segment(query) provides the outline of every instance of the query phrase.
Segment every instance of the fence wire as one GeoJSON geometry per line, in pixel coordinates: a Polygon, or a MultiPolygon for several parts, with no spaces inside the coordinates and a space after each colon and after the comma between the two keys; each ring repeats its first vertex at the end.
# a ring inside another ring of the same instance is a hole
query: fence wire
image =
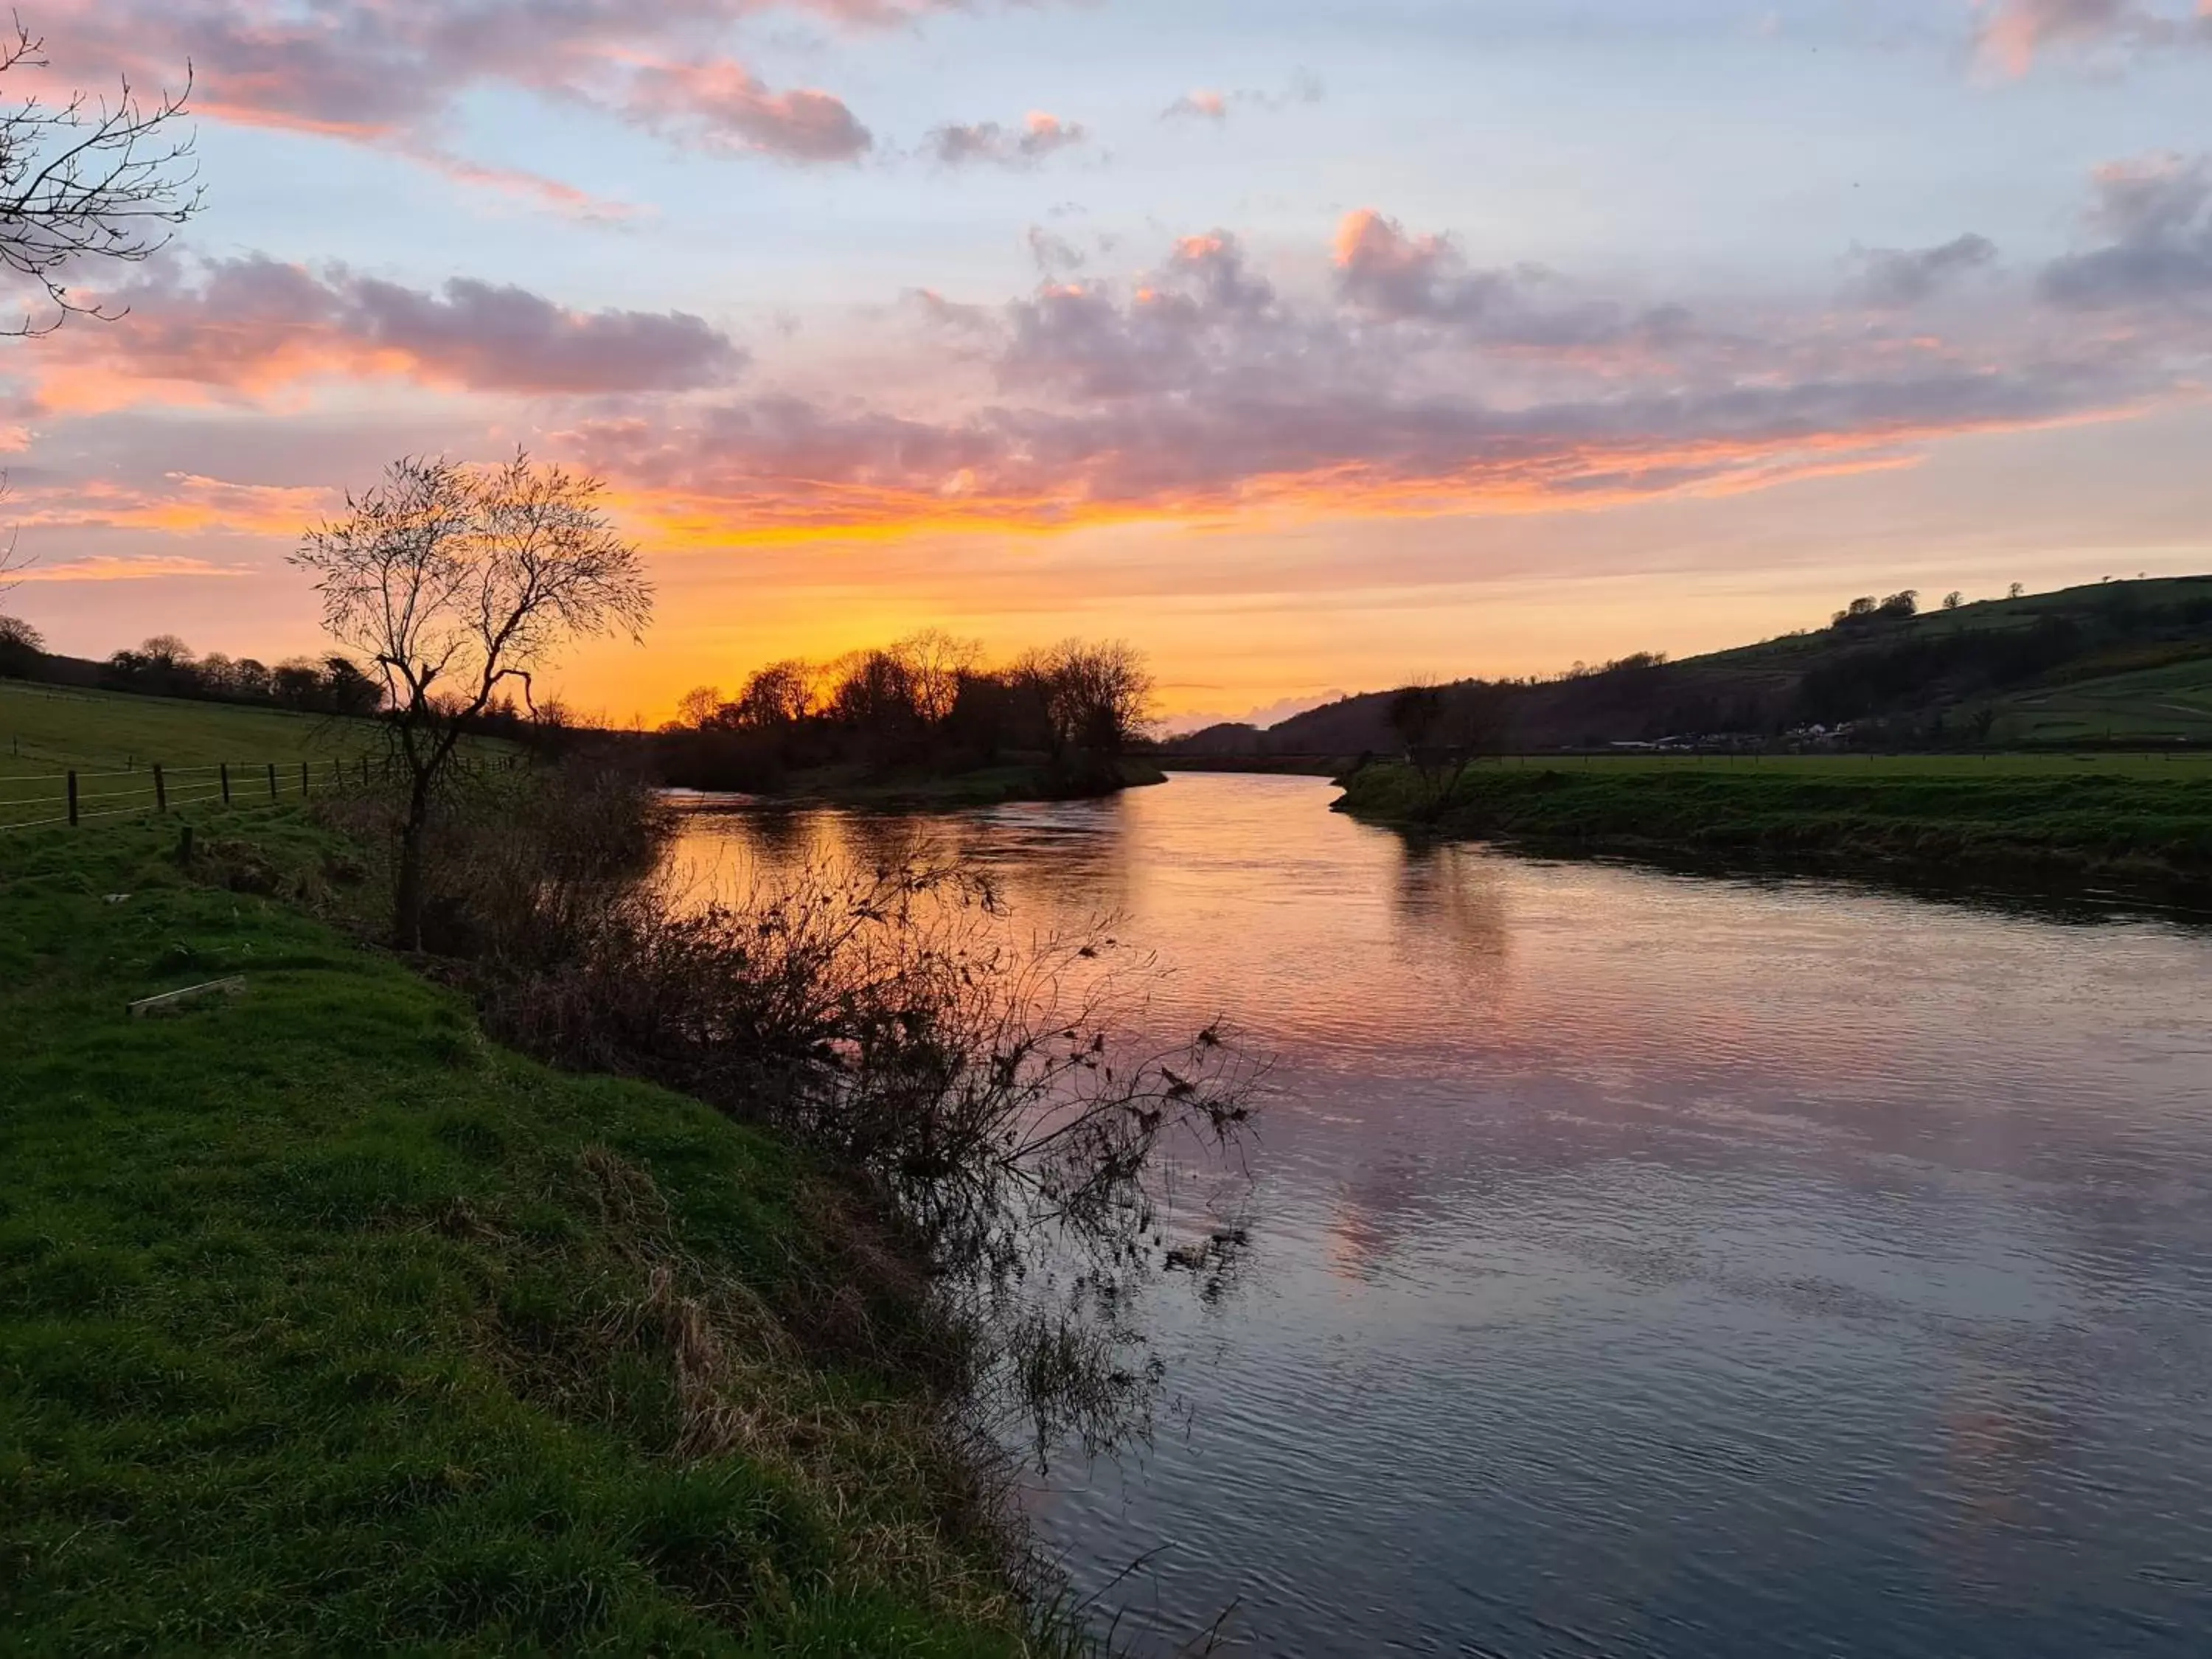
{"type": "MultiPolygon", "coordinates": [[[[358,757],[348,761],[207,763],[178,767],[149,765],[118,772],[65,772],[0,778],[0,833],[176,811],[181,807],[220,805],[238,808],[264,806],[360,789],[393,775],[392,763],[358,757]],[[87,790],[87,783],[111,783],[125,778],[136,781],[125,788],[87,790]],[[46,815],[21,819],[10,814],[35,811],[46,815]],[[98,805],[115,801],[132,802],[125,806],[98,805]]],[[[464,772],[482,776],[495,768],[481,763],[459,767],[464,772]]],[[[512,770],[516,761],[507,756],[503,766],[512,770]]]]}
{"type": "Polygon", "coordinates": [[[0,777],[0,833],[161,813],[187,807],[219,805],[239,808],[270,805],[358,789],[389,771],[382,762],[363,766],[358,759],[343,763],[301,762],[239,763],[136,768],[123,771],[85,772],[0,777]],[[112,784],[123,780],[132,781],[121,788],[86,788],[87,784],[112,784]]]}

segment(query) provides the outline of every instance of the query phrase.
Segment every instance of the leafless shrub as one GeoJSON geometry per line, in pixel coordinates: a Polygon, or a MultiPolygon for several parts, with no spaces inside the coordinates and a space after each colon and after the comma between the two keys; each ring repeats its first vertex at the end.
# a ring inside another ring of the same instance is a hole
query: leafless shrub
{"type": "Polygon", "coordinates": [[[1133,1040],[1155,967],[1103,928],[1023,937],[1006,926],[988,889],[957,870],[907,863],[861,873],[818,870],[738,901],[695,904],[661,884],[548,883],[525,919],[501,932],[530,939],[529,954],[501,948],[505,969],[489,988],[489,1018],[501,1035],[562,1065],[649,1076],[787,1133],[877,1182],[945,1270],[1009,1272],[1021,1261],[1023,1237],[1042,1225],[1076,1237],[1117,1236],[1157,1147],[1173,1136],[1224,1145],[1249,1118],[1252,1066],[1217,1027],[1163,1046],[1133,1040]]]}
{"type": "MultiPolygon", "coordinates": [[[[564,1068],[647,1079],[781,1133],[816,1153],[824,1176],[808,1188],[809,1236],[831,1241],[838,1267],[776,1312],[811,1355],[853,1358],[955,1403],[991,1443],[1024,1434],[1040,1458],[1063,1446],[1091,1455],[1145,1431],[1161,1374],[1138,1340],[1132,1312],[1145,1281],[1190,1261],[1165,1222],[1183,1164],[1233,1151],[1250,1121],[1261,1067],[1217,1024],[1176,1042],[1145,1041],[1158,967],[1103,922],[1067,933],[1024,933],[973,872],[893,851],[874,869],[815,867],[736,895],[703,900],[656,869],[671,819],[635,776],[582,759],[562,768],[490,775],[440,817],[427,939],[475,994],[492,1035],[564,1068]]],[[[330,805],[356,839],[374,846],[406,805],[368,796],[330,805]]],[[[1224,1280],[1241,1231],[1195,1266],[1205,1294],[1224,1280]]],[[[611,1181],[601,1196],[630,1225],[645,1200],[611,1181]]]]}

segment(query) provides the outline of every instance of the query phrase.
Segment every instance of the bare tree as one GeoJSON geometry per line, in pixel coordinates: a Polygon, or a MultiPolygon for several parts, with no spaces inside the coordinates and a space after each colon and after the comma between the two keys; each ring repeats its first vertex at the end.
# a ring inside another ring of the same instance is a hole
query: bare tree
{"type": "Polygon", "coordinates": [[[1387,714],[1393,731],[1403,742],[1407,761],[1419,775],[1432,802],[1440,803],[1452,797],[1468,769],[1479,758],[1499,752],[1505,731],[1504,701],[1499,687],[1479,680],[1443,686],[1421,680],[1402,689],[1393,696],[1387,714]]]}
{"type": "Polygon", "coordinates": [[[678,701],[677,720],[678,725],[685,729],[697,730],[705,728],[726,702],[719,687],[709,684],[698,686],[685,693],[678,701]]]}
{"type": "Polygon", "coordinates": [[[1431,744],[1444,712],[1445,694],[1442,687],[1425,679],[1409,684],[1393,695],[1386,714],[1391,730],[1401,740],[1410,759],[1431,744]]]}
{"type": "Polygon", "coordinates": [[[1505,695],[1499,685],[1476,679],[1454,686],[1446,694],[1438,728],[1438,737],[1446,748],[1451,771],[1440,796],[1447,801],[1455,794],[1468,769],[1479,759],[1503,753],[1510,726],[1505,695]]]}
{"type": "MultiPolygon", "coordinates": [[[[70,270],[88,259],[140,263],[167,245],[172,234],[202,205],[191,134],[179,127],[191,87],[189,69],[184,90],[142,101],[125,78],[112,100],[76,92],[60,105],[47,105],[35,95],[0,111],[0,265],[40,285],[54,310],[43,324],[30,315],[0,334],[29,335],[50,332],[73,313],[111,319],[122,313],[76,300],[66,284],[70,270]]],[[[0,34],[0,72],[48,67],[41,41],[17,21],[11,39],[0,34]]]]}
{"type": "Polygon", "coordinates": [[[345,518],[310,530],[290,562],[314,574],[331,637],[372,661],[383,676],[395,752],[404,769],[408,793],[399,827],[394,936],[402,948],[420,948],[424,893],[423,848],[434,805],[463,736],[510,680],[520,683],[526,705],[533,708],[532,674],[572,640],[617,633],[640,639],[652,613],[653,594],[635,546],[614,529],[599,504],[602,481],[517,455],[510,463],[483,470],[413,457],[393,463],[375,488],[348,501],[345,518]]]}
{"type": "Polygon", "coordinates": [[[10,615],[0,614],[0,675],[26,676],[33,674],[45,652],[45,639],[39,630],[29,623],[10,615]]]}
{"type": "Polygon", "coordinates": [[[815,713],[817,672],[803,659],[792,659],[767,665],[751,675],[734,707],[737,725],[763,730],[793,725],[815,713]]]}
{"type": "Polygon", "coordinates": [[[1015,665],[1015,679],[1040,696],[1055,757],[1071,746],[1108,757],[1118,755],[1150,727],[1156,684],[1139,653],[1122,641],[1094,644],[1072,638],[1045,652],[1030,652],[1015,665]]]}
{"type": "Polygon", "coordinates": [[[874,649],[849,654],[836,667],[836,680],[827,701],[830,712],[875,743],[895,748],[912,742],[927,722],[918,701],[913,672],[908,661],[895,651],[874,649]]]}
{"type": "Polygon", "coordinates": [[[982,661],[982,647],[979,642],[957,639],[940,629],[927,629],[900,640],[888,651],[904,668],[917,714],[931,726],[940,726],[952,712],[962,679],[976,670],[982,661]]]}
{"type": "Polygon", "coordinates": [[[168,670],[191,665],[195,659],[194,651],[181,637],[173,634],[162,634],[149,637],[142,642],[137,653],[156,668],[168,670]]]}

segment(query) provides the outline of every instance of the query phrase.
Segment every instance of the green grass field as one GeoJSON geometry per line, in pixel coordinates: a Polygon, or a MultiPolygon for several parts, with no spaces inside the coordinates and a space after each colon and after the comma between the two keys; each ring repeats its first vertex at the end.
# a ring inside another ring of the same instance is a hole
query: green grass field
{"type": "Polygon", "coordinates": [[[1840,778],[2045,778],[2082,775],[2212,780],[2212,750],[2084,750],[2075,752],[2035,752],[1748,755],[1632,752],[1585,756],[1535,756],[1479,763],[1476,771],[1547,769],[1601,775],[1737,773],[1761,775],[1840,778]]]}
{"type": "Polygon", "coordinates": [[[2212,889],[2212,765],[2199,757],[2011,756],[1983,760],[1965,757],[1792,757],[1778,760],[1656,757],[1534,760],[1474,767],[1444,799],[1409,766],[1371,765],[1347,776],[1340,808],[1364,820],[1431,832],[1593,850],[1726,857],[1780,858],[1872,867],[1907,866],[1954,878],[2077,881],[2212,889]]]}
{"type": "MultiPolygon", "coordinates": [[[[373,721],[189,700],[177,700],[0,681],[0,833],[66,817],[66,774],[77,772],[82,821],[94,823],[152,811],[159,802],[153,767],[160,764],[170,807],[221,803],[222,768],[229,769],[233,800],[240,805],[289,802],[351,783],[357,763],[385,755],[385,732],[373,721]]],[[[510,755],[509,746],[491,739],[471,739],[465,752],[481,758],[510,755]]]]}
{"type": "Polygon", "coordinates": [[[586,1652],[956,1656],[1031,1653],[988,1545],[945,1522],[964,1474],[918,1396],[826,1350],[793,1310],[857,1307],[866,1330],[886,1316],[853,1257],[835,1255],[819,1184],[793,1154],[692,1102],[625,1082],[559,1075],[487,1044],[465,1004],[302,913],[348,882],[344,856],[292,811],[204,819],[200,881],[174,866],[166,826],[145,822],[0,837],[0,1640],[9,1652],[586,1652]],[[130,1018],[128,1000],[234,974],[246,988],[167,1018],[130,1018]]]}
{"type": "Polygon", "coordinates": [[[2196,659],[2058,687],[2023,693],[1996,703],[1992,735],[1997,741],[2028,743],[2118,742],[2178,738],[2197,744],[2212,744],[2212,659],[2196,659]]]}
{"type": "Polygon", "coordinates": [[[121,773],[159,763],[172,769],[230,763],[236,766],[295,765],[303,759],[321,764],[367,751],[377,742],[377,729],[368,722],[277,710],[0,681],[0,777],[49,775],[72,769],[86,773],[121,773]]]}

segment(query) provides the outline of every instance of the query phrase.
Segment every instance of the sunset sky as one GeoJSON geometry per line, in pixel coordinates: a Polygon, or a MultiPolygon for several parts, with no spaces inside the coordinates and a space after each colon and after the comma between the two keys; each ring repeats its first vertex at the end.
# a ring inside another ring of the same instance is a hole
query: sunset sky
{"type": "Polygon", "coordinates": [[[100,655],[156,630],[269,661],[317,645],[313,597],[283,558],[305,526],[403,452],[491,459],[520,446],[603,471],[662,595],[647,647],[593,647],[552,676],[583,708],[657,721],[688,687],[936,625],[1006,651],[1073,634],[1127,638],[1151,653],[1170,713],[1261,718],[1413,674],[1528,673],[1649,647],[1681,653],[1808,624],[1857,592],[2002,589],[2212,567],[2212,0],[26,0],[59,82],[174,86],[192,64],[206,208],[163,257],[86,283],[128,316],[3,343],[9,514],[37,567],[6,603],[63,651],[100,655]]]}

